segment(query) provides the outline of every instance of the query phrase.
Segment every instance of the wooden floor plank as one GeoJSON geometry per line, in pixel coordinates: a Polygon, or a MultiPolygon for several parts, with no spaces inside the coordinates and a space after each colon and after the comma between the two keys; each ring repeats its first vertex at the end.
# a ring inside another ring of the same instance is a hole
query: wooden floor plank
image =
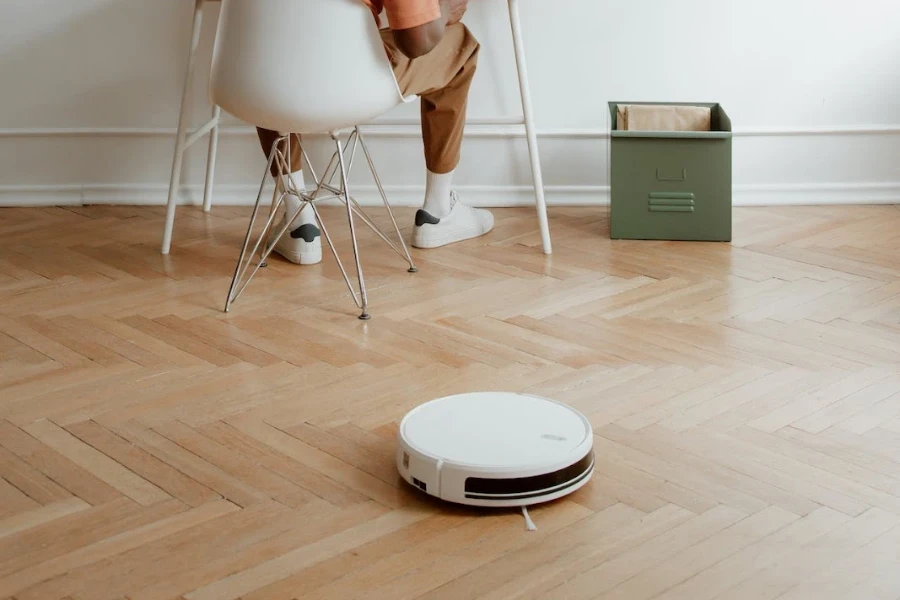
{"type": "Polygon", "coordinates": [[[100,505],[121,497],[120,493],[111,486],[94,475],[8,421],[0,420],[0,444],[22,459],[37,471],[42,473],[72,494],[93,505],[100,505]]]}
{"type": "Polygon", "coordinates": [[[150,507],[143,507],[126,498],[121,498],[110,503],[74,513],[18,532],[4,538],[4,544],[0,546],[0,577],[5,577],[21,570],[68,553],[93,543],[184,511],[185,506],[176,500],[162,502],[150,507]]]}
{"type": "Polygon", "coordinates": [[[28,511],[22,511],[11,517],[0,521],[0,538],[5,537],[80,511],[88,509],[90,505],[80,499],[69,496],[69,498],[28,511]]]}
{"type": "Polygon", "coordinates": [[[3,500],[0,504],[0,515],[16,515],[22,512],[32,510],[40,507],[39,503],[11,484],[5,479],[0,478],[0,500],[3,500]]]}
{"type": "Polygon", "coordinates": [[[174,497],[191,506],[197,506],[220,499],[216,493],[122,438],[92,421],[86,421],[66,427],[68,431],[87,444],[115,460],[122,465],[174,497]]]}
{"type": "MultiPolygon", "coordinates": [[[[0,209],[0,597],[18,600],[308,600],[717,599],[896,598],[900,589],[900,221],[897,205],[735,208],[732,243],[609,240],[607,210],[556,206],[550,214],[556,253],[545,257],[530,209],[498,209],[491,234],[435,250],[412,250],[420,271],[413,275],[377,236],[360,234],[371,321],[360,322],[340,271],[329,255],[320,265],[297,267],[274,254],[228,314],[221,310],[250,208],[182,209],[171,255],[160,256],[156,236],[166,213],[162,207],[99,206],[0,209]],[[459,393],[494,390],[527,393],[559,400],[584,412],[594,428],[594,479],[565,500],[530,509],[538,531],[527,531],[521,511],[473,509],[443,504],[407,486],[396,473],[396,441],[402,417],[427,400],[459,393]]],[[[339,207],[322,207],[335,242],[348,249],[350,235],[339,207]]],[[[413,210],[396,210],[405,237],[412,232],[413,210]]],[[[391,225],[384,211],[372,210],[377,221],[391,225]]]]}
{"type": "Polygon", "coordinates": [[[165,492],[124,466],[74,436],[51,421],[41,420],[26,426],[24,430],[53,449],[69,458],[84,469],[141,505],[148,506],[170,498],[165,492]]]}
{"type": "Polygon", "coordinates": [[[848,523],[852,519],[841,513],[823,507],[801,519],[795,521],[774,533],[744,548],[705,570],[668,589],[660,598],[685,600],[690,599],[705,600],[721,597],[728,597],[727,590],[755,577],[758,572],[791,556],[809,543],[848,523]]]}
{"type": "Polygon", "coordinates": [[[5,448],[0,447],[0,475],[8,483],[39,504],[49,504],[68,499],[71,494],[43,473],[26,462],[5,448]]]}
{"type": "Polygon", "coordinates": [[[656,597],[661,593],[715,565],[723,559],[731,556],[752,544],[771,535],[796,520],[798,516],[776,508],[770,507],[746,518],[700,542],[660,564],[655,564],[597,597],[604,599],[644,600],[656,597]]]}
{"type": "Polygon", "coordinates": [[[156,521],[81,547],[68,553],[19,571],[0,581],[0,590],[16,593],[69,572],[74,572],[83,567],[109,559],[156,541],[214,520],[239,510],[239,507],[225,500],[217,500],[169,517],[160,519],[156,521]]]}
{"type": "Polygon", "coordinates": [[[820,570],[827,569],[836,564],[843,558],[895,527],[898,523],[898,516],[876,509],[872,509],[848,522],[844,525],[808,543],[798,551],[778,563],[756,573],[750,579],[745,579],[722,594],[721,598],[734,598],[742,600],[752,598],[776,598],[795,587],[800,582],[809,580],[820,570]]]}

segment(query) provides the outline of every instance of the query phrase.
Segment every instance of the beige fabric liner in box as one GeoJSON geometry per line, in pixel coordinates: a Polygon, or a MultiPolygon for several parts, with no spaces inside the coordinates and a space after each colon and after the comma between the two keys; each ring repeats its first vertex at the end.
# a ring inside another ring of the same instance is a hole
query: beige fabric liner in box
{"type": "Polygon", "coordinates": [[[711,131],[711,109],[707,107],[655,105],[618,105],[617,110],[617,129],[631,131],[711,131]]]}

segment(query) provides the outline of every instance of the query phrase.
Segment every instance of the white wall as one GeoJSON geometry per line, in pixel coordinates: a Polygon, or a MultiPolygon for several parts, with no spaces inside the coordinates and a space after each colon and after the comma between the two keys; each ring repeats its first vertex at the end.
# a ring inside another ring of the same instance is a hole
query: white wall
{"type": "MultiPolygon", "coordinates": [[[[738,133],[735,145],[736,202],[745,203],[900,201],[900,4],[894,0],[860,0],[854,4],[835,0],[620,0],[522,0],[522,16],[549,200],[559,203],[603,202],[606,182],[606,101],[611,100],[719,100],[731,115],[738,133]]],[[[164,202],[193,4],[188,0],[0,0],[0,203],[164,202]]],[[[524,138],[503,128],[470,127],[458,180],[463,191],[483,205],[527,202],[529,178],[524,138]]],[[[519,109],[510,33],[503,0],[472,0],[466,21],[485,47],[472,95],[470,118],[515,114],[519,109]]],[[[401,203],[414,201],[423,182],[423,164],[415,124],[380,128],[371,141],[385,181],[401,203]]],[[[235,123],[222,137],[217,181],[219,202],[242,201],[261,173],[261,158],[252,129],[235,123]]],[[[212,27],[206,27],[196,84],[195,121],[208,116],[204,90],[212,27]]],[[[199,143],[191,153],[185,180],[192,191],[201,183],[206,150],[199,143]]],[[[415,118],[415,107],[406,107],[391,118],[415,118]]],[[[207,26],[215,21],[216,4],[206,7],[207,26]]]]}

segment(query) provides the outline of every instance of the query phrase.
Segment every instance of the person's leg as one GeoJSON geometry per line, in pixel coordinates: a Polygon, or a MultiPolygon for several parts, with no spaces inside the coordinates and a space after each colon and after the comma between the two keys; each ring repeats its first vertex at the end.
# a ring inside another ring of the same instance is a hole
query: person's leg
{"type": "Polygon", "coordinates": [[[407,95],[415,94],[421,96],[421,113],[426,167],[426,193],[423,208],[417,215],[414,243],[417,247],[436,247],[487,233],[493,227],[493,219],[489,212],[472,209],[456,201],[456,196],[451,189],[453,176],[460,159],[469,91],[476,69],[480,46],[467,28],[459,23],[448,28],[440,44],[431,53],[411,61],[397,50],[390,31],[383,32],[383,37],[391,55],[395,74],[401,89],[407,95]]]}
{"type": "MultiPolygon", "coordinates": [[[[291,139],[291,173],[302,173],[302,168],[301,139],[300,135],[292,134],[291,139]]],[[[267,159],[275,141],[280,137],[279,133],[275,131],[257,127],[257,132],[261,147],[267,159]]],[[[277,162],[273,162],[271,171],[273,176],[277,178],[282,174],[277,162]]],[[[280,146],[282,153],[286,152],[285,144],[283,142],[280,146]]]]}
{"type": "MultiPolygon", "coordinates": [[[[321,262],[322,256],[320,232],[316,222],[314,210],[308,204],[300,213],[299,217],[290,224],[288,231],[276,244],[275,251],[291,262],[306,265],[321,262]]],[[[301,136],[292,133],[290,148],[290,176],[301,191],[305,189],[302,167],[301,136]]],[[[262,128],[257,128],[257,132],[263,151],[267,156],[276,140],[280,137],[277,132],[262,128]]],[[[285,216],[280,226],[276,226],[276,232],[284,225],[284,220],[295,214],[302,204],[300,199],[293,195],[286,195],[284,200],[285,216]]],[[[271,171],[276,180],[276,185],[287,188],[287,175],[283,173],[278,163],[274,161],[271,171]]],[[[280,146],[282,153],[287,151],[283,142],[280,146]]]]}

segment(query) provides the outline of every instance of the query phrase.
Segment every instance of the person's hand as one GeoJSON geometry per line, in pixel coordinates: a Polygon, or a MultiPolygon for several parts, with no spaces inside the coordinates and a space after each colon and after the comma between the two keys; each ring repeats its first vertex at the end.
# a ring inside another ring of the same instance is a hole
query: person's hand
{"type": "Polygon", "coordinates": [[[468,0],[441,0],[442,15],[443,15],[448,26],[460,22],[467,10],[468,0]]]}

